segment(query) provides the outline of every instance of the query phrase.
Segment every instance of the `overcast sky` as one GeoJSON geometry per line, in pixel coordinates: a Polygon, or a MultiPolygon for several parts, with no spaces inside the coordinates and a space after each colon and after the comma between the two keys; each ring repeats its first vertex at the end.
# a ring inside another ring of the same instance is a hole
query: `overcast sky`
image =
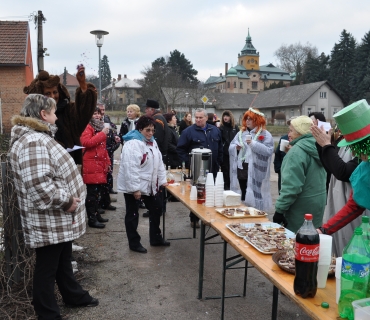
{"type": "MultiPolygon", "coordinates": [[[[61,74],[66,66],[69,73],[74,74],[78,63],[83,63],[86,67],[86,74],[98,74],[98,49],[93,35],[89,32],[98,29],[108,31],[109,35],[105,36],[102,54],[108,56],[112,77],[117,78],[118,74],[126,74],[129,79],[142,78],[141,71],[157,58],[168,55],[176,48],[188,58],[198,72],[198,79],[205,81],[209,76],[224,73],[224,66],[226,62],[231,66],[237,64],[237,57],[244,45],[249,28],[254,47],[259,51],[261,64],[277,63],[274,53],[282,44],[310,43],[318,48],[319,53],[330,54],[334,44],[339,41],[340,34],[344,28],[351,33],[358,42],[370,29],[370,0],[364,0],[277,0],[240,1],[232,0],[189,0],[185,1],[173,0],[99,0],[82,1],[78,0],[49,1],[31,0],[0,0],[0,20],[27,20],[27,16],[41,10],[47,20],[43,26],[43,35],[44,45],[50,55],[44,59],[45,70],[55,74],[61,74]]],[[[35,76],[37,72],[37,34],[34,23],[30,21],[31,41],[35,76]]]]}

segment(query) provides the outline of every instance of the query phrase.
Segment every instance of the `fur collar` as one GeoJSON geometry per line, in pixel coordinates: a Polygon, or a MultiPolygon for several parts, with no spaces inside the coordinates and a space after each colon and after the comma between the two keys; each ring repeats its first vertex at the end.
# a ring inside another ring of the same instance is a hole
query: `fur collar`
{"type": "Polygon", "coordinates": [[[50,132],[51,130],[47,123],[35,118],[28,117],[24,117],[19,115],[16,115],[11,118],[11,123],[13,126],[17,125],[24,126],[28,127],[36,131],[43,132],[50,132]]]}

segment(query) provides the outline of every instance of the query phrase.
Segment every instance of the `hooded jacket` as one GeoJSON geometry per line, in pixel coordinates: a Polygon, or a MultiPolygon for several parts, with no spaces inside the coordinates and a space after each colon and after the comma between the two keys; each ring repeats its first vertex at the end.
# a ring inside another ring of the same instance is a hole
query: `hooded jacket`
{"type": "Polygon", "coordinates": [[[119,171],[117,179],[117,189],[118,191],[131,194],[137,191],[140,191],[142,195],[154,195],[157,193],[160,186],[167,182],[166,179],[166,174],[162,160],[162,155],[154,138],[153,137],[150,143],[143,141],[143,135],[138,130],[134,130],[125,135],[123,138],[125,142],[122,151],[119,171]]]}
{"type": "Polygon", "coordinates": [[[77,166],[68,152],[53,138],[50,125],[38,119],[18,116],[13,116],[12,121],[13,127],[11,133],[10,147],[8,157],[13,174],[14,183],[17,194],[25,243],[32,248],[36,248],[69,241],[79,238],[86,230],[85,215],[85,206],[86,190],[77,166]],[[73,214],[66,212],[71,206],[73,202],[73,196],[82,200],[73,214]]]}
{"type": "Polygon", "coordinates": [[[304,221],[304,213],[313,213],[313,223],[316,228],[321,227],[326,201],[326,172],[320,160],[315,144],[315,140],[310,133],[301,136],[289,143],[293,146],[289,151],[284,158],[281,168],[281,186],[280,195],[277,200],[275,206],[277,212],[284,214],[288,224],[287,228],[295,233],[301,227],[304,221]]]}

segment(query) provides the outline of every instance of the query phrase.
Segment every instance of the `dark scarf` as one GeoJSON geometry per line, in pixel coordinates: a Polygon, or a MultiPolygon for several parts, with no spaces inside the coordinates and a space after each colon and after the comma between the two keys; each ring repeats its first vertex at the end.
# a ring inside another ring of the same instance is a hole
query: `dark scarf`
{"type": "Polygon", "coordinates": [[[104,121],[100,120],[99,120],[92,118],[89,123],[92,126],[94,130],[98,132],[102,131],[102,130],[104,127],[104,121]]]}

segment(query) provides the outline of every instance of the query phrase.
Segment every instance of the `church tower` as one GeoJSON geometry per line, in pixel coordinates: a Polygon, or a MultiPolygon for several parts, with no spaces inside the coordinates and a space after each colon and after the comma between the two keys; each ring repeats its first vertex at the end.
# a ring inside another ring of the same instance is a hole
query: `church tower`
{"type": "Polygon", "coordinates": [[[248,35],[246,38],[245,44],[239,55],[238,53],[238,65],[244,66],[246,70],[259,70],[259,54],[253,46],[249,32],[249,27],[248,29],[248,35]]]}

